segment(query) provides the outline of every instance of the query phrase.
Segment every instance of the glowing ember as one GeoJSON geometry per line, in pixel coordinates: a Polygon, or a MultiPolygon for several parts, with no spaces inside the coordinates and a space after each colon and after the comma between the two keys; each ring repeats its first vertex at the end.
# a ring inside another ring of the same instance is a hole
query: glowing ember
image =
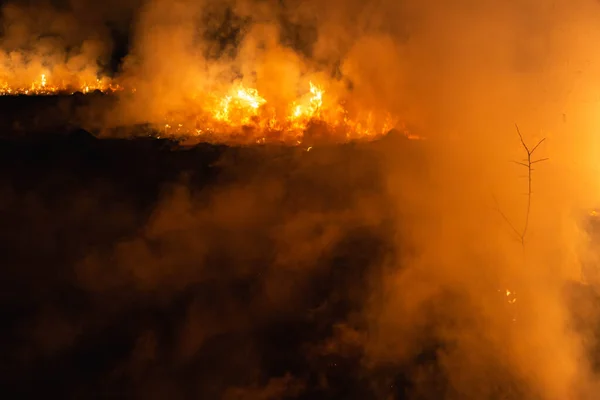
{"type": "Polygon", "coordinates": [[[516,293],[509,291],[511,290],[506,289],[506,297],[508,298],[507,300],[510,304],[514,304],[515,303],[517,299],[516,298],[516,293]]]}

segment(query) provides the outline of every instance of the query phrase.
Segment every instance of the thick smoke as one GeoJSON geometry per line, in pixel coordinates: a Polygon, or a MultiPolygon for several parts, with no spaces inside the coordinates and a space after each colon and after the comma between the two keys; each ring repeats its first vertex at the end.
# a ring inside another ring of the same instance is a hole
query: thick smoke
{"type": "MultiPolygon", "coordinates": [[[[378,25],[385,7],[369,7],[372,21],[366,21],[358,30],[350,21],[363,18],[363,7],[350,7],[346,16],[340,17],[337,6],[324,6],[302,2],[285,2],[281,3],[246,1],[235,2],[151,1],[141,7],[133,27],[131,52],[123,64],[121,77],[125,86],[136,87],[136,96],[128,96],[109,118],[109,125],[146,122],[160,123],[171,113],[186,117],[200,114],[203,105],[212,100],[207,94],[225,95],[235,81],[254,88],[279,112],[285,112],[291,103],[308,90],[311,80],[323,86],[330,104],[344,102],[353,115],[370,111],[380,118],[387,112],[407,112],[408,103],[395,94],[405,86],[402,72],[403,56],[397,37],[404,38],[378,25]],[[376,66],[397,72],[389,74],[376,73],[376,66]],[[376,58],[365,63],[364,51],[376,58]]],[[[390,29],[396,25],[389,22],[390,29]]]]}
{"type": "MultiPolygon", "coordinates": [[[[166,113],[198,113],[192,94],[216,92],[238,80],[258,89],[276,104],[287,104],[310,79],[320,79],[334,98],[347,99],[353,108],[391,111],[428,138],[420,148],[425,157],[415,169],[410,154],[393,142],[375,148],[376,158],[358,162],[330,153],[330,162],[344,160],[353,168],[374,168],[386,183],[342,209],[301,211],[312,197],[310,185],[299,190],[297,203],[290,201],[285,186],[277,179],[227,185],[216,193],[196,192],[191,182],[166,192],[139,233],[109,249],[93,249],[76,268],[81,286],[118,310],[127,290],[159,304],[172,302],[192,287],[201,287],[206,297],[196,298],[175,338],[174,366],[197,353],[208,340],[222,334],[257,329],[313,306],[306,293],[326,258],[352,228],[376,229],[392,248],[370,261],[371,269],[347,286],[357,292],[358,305],[330,330],[326,342],[314,341],[306,357],[361,355],[361,375],[371,379],[382,397],[390,382],[378,380],[383,368],[407,369],[429,347],[439,371],[416,367],[409,371],[413,398],[434,398],[443,379],[446,399],[524,398],[529,399],[593,399],[599,388],[587,346],[590,334],[575,328],[568,282],[581,280],[581,264],[588,238],[580,223],[598,198],[596,119],[599,60],[592,45],[600,36],[598,1],[440,1],[265,1],[209,2],[152,0],[142,4],[134,13],[131,48],[117,76],[137,94],[123,94],[101,123],[109,126],[162,121],[166,113]],[[516,123],[529,149],[545,138],[532,159],[549,159],[535,164],[530,193],[524,159],[527,155],[515,127],[516,123]],[[231,288],[232,282],[260,274],[261,288],[231,288]],[[227,290],[247,291],[248,299],[227,295],[227,290]]],[[[247,372],[260,365],[259,344],[240,342],[238,350],[244,359],[230,368],[246,372],[243,382],[225,382],[230,397],[275,398],[302,393],[305,377],[287,377],[265,383],[261,371],[247,372]]],[[[77,53],[86,62],[107,53],[104,31],[69,33],[66,22],[56,27],[64,38],[81,37],[77,53]]],[[[46,43],[30,28],[40,23],[7,24],[7,49],[33,46],[34,54],[44,54],[46,43]]],[[[155,357],[152,334],[140,341],[140,358],[155,357]]],[[[5,7],[5,21],[28,21],[20,9],[5,7]]],[[[318,164],[309,170],[313,177],[332,164],[318,164]]],[[[79,60],[63,53],[70,45],[60,43],[60,58],[79,60]]],[[[328,170],[327,177],[344,176],[344,171],[328,170]]],[[[123,367],[130,372],[140,370],[137,365],[123,367]]],[[[582,310],[584,320],[595,312],[582,310]]]]}
{"type": "Polygon", "coordinates": [[[101,15],[97,15],[66,4],[61,8],[53,6],[48,2],[34,2],[30,4],[9,3],[2,6],[2,35],[0,68],[0,78],[3,84],[26,89],[34,82],[39,82],[42,74],[46,75],[49,84],[78,87],[84,82],[94,83],[107,64],[111,53],[110,33],[101,15]]]}

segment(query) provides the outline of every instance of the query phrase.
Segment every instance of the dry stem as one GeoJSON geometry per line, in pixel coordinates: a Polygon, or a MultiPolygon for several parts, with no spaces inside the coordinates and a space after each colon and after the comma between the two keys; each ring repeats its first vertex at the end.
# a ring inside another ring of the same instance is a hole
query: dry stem
{"type": "Polygon", "coordinates": [[[522,146],[527,154],[527,158],[522,161],[514,161],[515,163],[527,168],[528,190],[526,194],[527,196],[527,205],[524,225],[522,230],[518,230],[511,222],[505,214],[501,211],[495,198],[494,199],[496,203],[497,210],[516,236],[524,249],[525,245],[525,240],[529,227],[532,192],[532,172],[534,171],[533,166],[534,164],[548,160],[550,158],[544,158],[533,160],[532,155],[545,140],[543,137],[533,148],[529,148],[525,142],[517,124],[515,124],[516,129],[522,146]]]}

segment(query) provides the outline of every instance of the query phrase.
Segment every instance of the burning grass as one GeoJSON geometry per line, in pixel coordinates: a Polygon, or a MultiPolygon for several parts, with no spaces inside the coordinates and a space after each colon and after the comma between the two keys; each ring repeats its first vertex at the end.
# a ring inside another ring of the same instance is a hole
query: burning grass
{"type": "Polygon", "coordinates": [[[114,93],[123,89],[117,84],[113,84],[111,80],[107,78],[83,79],[79,77],[73,77],[68,80],[54,80],[49,78],[47,74],[44,73],[39,76],[39,79],[33,80],[31,83],[23,84],[16,83],[0,79],[0,96],[28,95],[33,96],[61,95],[70,95],[78,92],[86,94],[95,91],[100,91],[104,93],[114,93]]]}
{"type": "MultiPolygon", "coordinates": [[[[344,142],[356,140],[367,141],[383,137],[393,129],[399,130],[410,139],[420,138],[405,129],[397,117],[386,111],[350,110],[345,101],[336,101],[333,96],[328,96],[323,86],[309,81],[308,87],[292,101],[283,105],[268,100],[256,89],[235,81],[227,88],[208,93],[197,91],[186,94],[186,106],[164,111],[148,127],[156,136],[219,143],[265,143],[276,142],[295,145],[314,140],[334,142],[344,142]]],[[[0,96],[39,96],[70,95],[78,92],[86,94],[96,91],[119,96],[120,101],[133,101],[140,96],[135,87],[126,87],[115,81],[105,77],[90,81],[82,78],[56,79],[45,73],[29,84],[21,85],[4,81],[0,86],[0,96]]]]}
{"type": "Polygon", "coordinates": [[[172,113],[166,116],[167,122],[160,132],[167,136],[195,136],[203,138],[220,137],[227,142],[245,136],[249,142],[262,143],[276,141],[291,144],[300,144],[307,135],[327,136],[341,142],[352,140],[370,140],[381,137],[400,125],[399,121],[389,113],[359,112],[352,115],[344,105],[330,100],[322,86],[310,82],[307,90],[291,103],[278,107],[267,100],[256,89],[247,87],[240,83],[235,83],[222,95],[210,94],[206,96],[197,95],[192,97],[189,110],[197,110],[191,113],[188,111],[172,113]]]}

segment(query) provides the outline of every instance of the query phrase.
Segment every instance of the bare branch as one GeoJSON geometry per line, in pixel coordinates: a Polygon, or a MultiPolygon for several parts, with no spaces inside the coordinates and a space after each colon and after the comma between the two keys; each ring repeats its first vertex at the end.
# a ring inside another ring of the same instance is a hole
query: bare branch
{"type": "Polygon", "coordinates": [[[515,123],[515,126],[521,142],[522,146],[524,147],[528,154],[530,154],[530,152],[527,146],[524,141],[523,137],[518,126],[519,125],[515,123]]]}
{"type": "Polygon", "coordinates": [[[532,155],[535,151],[545,140],[545,138],[541,139],[530,151],[530,149],[525,142],[523,137],[517,124],[515,124],[516,129],[522,146],[526,153],[527,157],[524,162],[516,161],[512,161],[516,164],[526,167],[528,172],[526,176],[528,180],[527,192],[523,194],[527,196],[527,205],[524,224],[522,229],[520,232],[500,209],[497,201],[495,197],[494,198],[497,210],[520,242],[524,250],[525,247],[525,239],[528,232],[531,208],[532,188],[532,172],[535,170],[532,168],[533,164],[546,161],[550,158],[545,158],[534,160],[532,162],[532,155]]]}
{"type": "Polygon", "coordinates": [[[533,164],[549,160],[549,158],[544,158],[542,159],[536,160],[531,162],[531,164],[533,164]]]}
{"type": "Polygon", "coordinates": [[[545,141],[545,138],[542,138],[534,147],[530,152],[530,154],[533,154],[538,147],[545,141]]]}
{"type": "Polygon", "coordinates": [[[520,241],[522,240],[521,234],[512,223],[506,215],[502,212],[500,208],[497,200],[495,196],[495,195],[492,194],[492,196],[496,206],[496,210],[506,223],[511,229],[514,234],[516,239],[520,241]]]}

